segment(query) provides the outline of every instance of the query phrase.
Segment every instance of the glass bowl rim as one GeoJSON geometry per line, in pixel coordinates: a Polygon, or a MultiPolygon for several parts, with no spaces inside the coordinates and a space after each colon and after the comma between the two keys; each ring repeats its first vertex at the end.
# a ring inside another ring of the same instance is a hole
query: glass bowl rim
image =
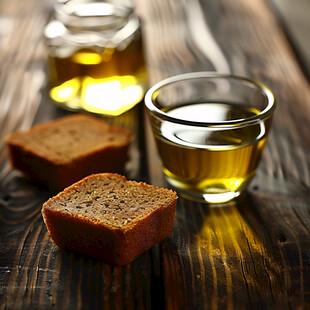
{"type": "Polygon", "coordinates": [[[156,118],[178,124],[199,127],[214,127],[218,128],[237,127],[243,127],[259,123],[263,120],[271,116],[276,106],[276,100],[272,91],[264,84],[256,80],[236,75],[216,73],[217,72],[200,71],[202,72],[193,72],[185,73],[169,77],[160,81],[151,87],[145,94],[144,102],[147,109],[156,118]],[[246,82],[251,84],[266,95],[268,103],[266,107],[259,113],[253,116],[244,119],[240,119],[218,122],[206,122],[186,120],[170,116],[155,105],[153,101],[155,93],[166,86],[174,83],[191,79],[200,79],[198,78],[215,79],[226,79],[246,82]]]}

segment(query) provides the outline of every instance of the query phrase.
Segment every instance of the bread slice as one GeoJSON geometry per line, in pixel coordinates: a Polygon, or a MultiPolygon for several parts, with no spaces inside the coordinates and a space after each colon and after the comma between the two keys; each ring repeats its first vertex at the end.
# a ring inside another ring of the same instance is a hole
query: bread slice
{"type": "Polygon", "coordinates": [[[122,172],[128,157],[128,149],[133,135],[127,130],[118,126],[111,125],[96,117],[88,115],[78,114],[74,114],[59,119],[39,124],[26,131],[19,131],[11,134],[6,140],[9,152],[10,161],[13,167],[49,186],[51,189],[59,191],[88,175],[101,172],[122,172]]]}
{"type": "Polygon", "coordinates": [[[127,180],[124,176],[112,173],[103,173],[89,176],[67,188],[62,192],[48,200],[42,207],[42,215],[52,241],[61,248],[75,251],[93,257],[101,259],[112,265],[125,265],[129,263],[145,251],[168,236],[173,229],[177,198],[176,193],[171,190],[152,186],[145,183],[127,180]]]}

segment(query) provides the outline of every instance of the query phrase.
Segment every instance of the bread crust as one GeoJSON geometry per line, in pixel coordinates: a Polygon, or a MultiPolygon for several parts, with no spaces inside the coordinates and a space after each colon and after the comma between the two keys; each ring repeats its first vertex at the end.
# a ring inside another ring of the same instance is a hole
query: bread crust
{"type": "MultiPolygon", "coordinates": [[[[112,265],[126,265],[136,258],[145,251],[168,236],[173,231],[174,217],[176,209],[177,196],[173,191],[160,188],[155,189],[159,191],[164,191],[171,196],[171,202],[167,205],[158,205],[153,211],[149,213],[141,219],[137,219],[123,227],[118,227],[109,225],[104,222],[85,217],[77,213],[71,213],[58,209],[51,208],[51,205],[58,201],[62,195],[65,195],[73,189],[79,188],[81,184],[95,178],[102,176],[108,176],[114,178],[122,178],[123,182],[127,182],[126,178],[117,174],[111,173],[106,173],[89,176],[67,188],[62,192],[48,200],[42,207],[42,216],[50,235],[52,241],[61,248],[71,250],[96,258],[100,259],[112,265]]],[[[140,182],[136,186],[154,188],[153,186],[140,182]]]]}

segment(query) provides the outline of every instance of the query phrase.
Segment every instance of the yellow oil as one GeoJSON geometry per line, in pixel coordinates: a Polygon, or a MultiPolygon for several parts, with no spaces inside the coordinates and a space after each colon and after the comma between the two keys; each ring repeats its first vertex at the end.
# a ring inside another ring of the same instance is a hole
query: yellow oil
{"type": "MultiPolygon", "coordinates": [[[[263,123],[237,129],[222,130],[206,128],[190,128],[180,125],[176,126],[164,121],[155,130],[155,139],[161,160],[163,164],[163,169],[170,183],[178,188],[210,194],[215,194],[240,191],[247,185],[254,175],[260,160],[267,136],[267,131],[263,123]]],[[[199,103],[180,107],[167,111],[168,115],[179,118],[200,121],[222,121],[240,119],[253,116],[260,111],[242,106],[224,103],[199,103]]]]}
{"type": "Polygon", "coordinates": [[[55,102],[64,107],[73,110],[85,110],[94,113],[117,116],[130,109],[142,100],[147,86],[147,76],[141,40],[133,40],[123,51],[116,48],[105,48],[102,53],[90,48],[84,48],[77,51],[69,57],[64,58],[53,55],[49,56],[48,66],[50,85],[50,96],[55,102]]]}

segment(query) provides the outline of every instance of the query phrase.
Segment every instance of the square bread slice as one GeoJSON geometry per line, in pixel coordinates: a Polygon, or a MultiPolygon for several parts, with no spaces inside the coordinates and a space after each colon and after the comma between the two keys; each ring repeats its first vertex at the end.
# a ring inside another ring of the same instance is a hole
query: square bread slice
{"type": "Polygon", "coordinates": [[[118,126],[112,125],[96,117],[84,114],[74,114],[72,115],[36,125],[27,131],[18,131],[8,136],[6,141],[12,166],[42,183],[57,191],[61,190],[88,175],[101,172],[122,172],[128,157],[128,151],[130,143],[132,139],[132,134],[127,130],[118,126]]]}
{"type": "Polygon", "coordinates": [[[172,233],[176,208],[177,196],[175,192],[169,189],[155,187],[142,182],[131,181],[118,174],[110,173],[103,173],[89,176],[67,188],[62,192],[48,200],[42,207],[42,215],[52,241],[62,249],[72,250],[93,257],[98,258],[112,265],[126,265],[157,243],[172,233]]]}

